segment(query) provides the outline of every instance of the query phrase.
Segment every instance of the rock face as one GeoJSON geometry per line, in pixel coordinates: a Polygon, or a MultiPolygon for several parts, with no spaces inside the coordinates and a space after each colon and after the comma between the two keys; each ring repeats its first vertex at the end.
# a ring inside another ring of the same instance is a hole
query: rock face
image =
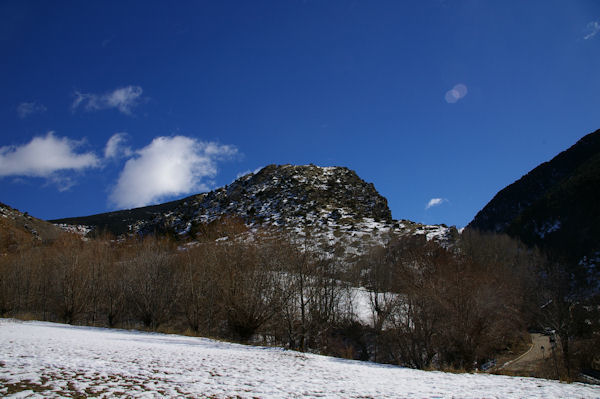
{"type": "Polygon", "coordinates": [[[585,136],[569,149],[559,154],[550,161],[540,165],[514,183],[501,190],[476,216],[467,227],[485,231],[504,232],[519,238],[529,245],[537,245],[562,258],[577,262],[585,258],[595,258],[600,252],[600,130],[585,136]]]}
{"type": "Polygon", "coordinates": [[[243,218],[250,223],[267,223],[280,226],[313,223],[322,218],[339,219],[342,214],[353,219],[359,219],[367,217],[383,221],[391,221],[391,214],[385,198],[378,194],[373,185],[365,182],[357,176],[355,172],[343,167],[319,167],[312,165],[301,166],[283,165],[269,165],[255,174],[249,174],[240,178],[230,185],[197,197],[197,208],[202,219],[210,220],[222,214],[233,214],[243,218]]]}
{"type": "Polygon", "coordinates": [[[320,231],[325,236],[353,235],[357,238],[366,231],[380,236],[391,232],[421,234],[431,239],[445,236],[449,229],[444,226],[425,226],[407,221],[393,221],[385,198],[378,193],[372,184],[361,180],[354,171],[344,167],[321,167],[313,165],[268,165],[258,172],[245,175],[225,187],[164,204],[85,217],[56,220],[52,222],[73,225],[86,225],[96,229],[106,229],[116,234],[132,233],[167,232],[174,234],[193,237],[196,228],[225,215],[241,217],[248,226],[271,226],[299,232],[307,228],[320,231]]]}
{"type": "Polygon", "coordinates": [[[117,234],[140,230],[144,231],[169,228],[181,234],[193,224],[209,222],[224,215],[241,217],[249,225],[266,224],[278,226],[295,226],[317,223],[322,219],[339,219],[343,217],[357,220],[364,218],[390,222],[392,218],[385,198],[378,194],[373,185],[365,182],[357,176],[355,172],[343,167],[320,167],[312,165],[295,166],[291,165],[268,165],[255,174],[251,173],[241,177],[229,185],[211,191],[164,204],[85,217],[54,220],[53,223],[79,224],[107,228],[117,234]]]}

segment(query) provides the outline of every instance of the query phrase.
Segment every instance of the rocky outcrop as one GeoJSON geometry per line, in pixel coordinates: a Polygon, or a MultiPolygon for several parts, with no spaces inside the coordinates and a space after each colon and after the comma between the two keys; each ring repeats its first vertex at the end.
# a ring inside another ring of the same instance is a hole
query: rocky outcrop
{"type": "Polygon", "coordinates": [[[242,176],[229,185],[207,192],[164,204],[84,217],[56,220],[52,222],[71,225],[86,225],[97,231],[108,230],[117,235],[129,233],[145,234],[155,232],[193,238],[198,227],[224,216],[240,217],[250,227],[266,226],[289,230],[301,234],[303,230],[309,229],[334,242],[342,236],[351,237],[357,241],[366,234],[379,241],[387,234],[421,234],[430,239],[443,240],[450,230],[444,226],[426,226],[408,221],[394,221],[385,198],[378,193],[372,183],[365,182],[353,171],[344,167],[321,167],[313,165],[269,165],[257,172],[242,176]]]}

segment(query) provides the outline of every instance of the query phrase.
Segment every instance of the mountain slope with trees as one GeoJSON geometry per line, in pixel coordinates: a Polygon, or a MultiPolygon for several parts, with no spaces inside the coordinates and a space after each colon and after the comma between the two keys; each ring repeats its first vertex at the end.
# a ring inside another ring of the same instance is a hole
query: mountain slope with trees
{"type": "Polygon", "coordinates": [[[531,308],[538,325],[553,332],[558,342],[566,373],[569,377],[577,363],[596,369],[600,368],[600,333],[600,129],[582,138],[573,146],[559,154],[551,160],[540,165],[517,181],[502,190],[478,213],[466,231],[478,230],[505,233],[520,240],[530,247],[538,247],[547,259],[536,270],[537,283],[535,289],[536,299],[531,302],[531,308]]]}
{"type": "Polygon", "coordinates": [[[512,184],[501,190],[475,217],[469,224],[468,228],[508,234],[521,240],[531,246],[536,245],[556,257],[574,262],[597,257],[600,251],[600,129],[585,136],[574,145],[556,156],[551,160],[540,165],[512,184]]]}
{"type": "MultiPolygon", "coordinates": [[[[384,197],[347,168],[325,168],[314,166],[272,165],[217,190],[165,204],[69,220],[96,228],[94,235],[62,234],[59,239],[36,246],[20,246],[0,259],[0,315],[93,325],[179,332],[281,346],[292,349],[426,369],[471,370],[520,350],[527,343],[528,327],[555,329],[562,353],[552,370],[543,369],[536,376],[573,378],[575,370],[599,365],[598,342],[596,317],[572,283],[571,273],[510,236],[468,229],[460,234],[453,228],[393,220],[384,197]],[[102,228],[124,228],[120,240],[102,233],[102,228]]],[[[79,225],[62,225],[71,232],[87,231],[79,225]]],[[[576,179],[564,184],[581,187],[576,179]]],[[[582,173],[585,182],[591,177],[582,173]]]]}

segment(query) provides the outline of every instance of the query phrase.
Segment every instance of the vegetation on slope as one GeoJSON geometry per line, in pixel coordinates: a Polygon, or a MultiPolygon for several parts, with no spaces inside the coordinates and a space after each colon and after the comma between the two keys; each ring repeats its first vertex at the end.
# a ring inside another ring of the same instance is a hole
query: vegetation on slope
{"type": "Polygon", "coordinates": [[[530,245],[542,248],[553,257],[576,263],[585,258],[595,258],[600,251],[600,200],[600,129],[585,136],[570,148],[559,154],[550,161],[540,165],[514,183],[501,190],[475,217],[467,227],[484,231],[504,232],[518,238],[530,245]]]}
{"type": "Polygon", "coordinates": [[[49,223],[31,216],[0,202],[0,255],[15,252],[25,247],[35,246],[55,240],[62,233],[60,229],[49,223]]]}
{"type": "MultiPolygon", "coordinates": [[[[375,246],[352,264],[337,255],[343,243],[326,251],[308,235],[301,243],[281,234],[267,231],[248,233],[243,220],[221,219],[206,226],[201,239],[194,245],[178,246],[174,241],[154,236],[119,241],[104,237],[84,241],[75,235],[66,235],[49,245],[23,248],[0,258],[0,315],[114,327],[143,328],[162,331],[181,332],[282,346],[294,349],[421,368],[470,370],[520,343],[527,328],[541,321],[537,304],[547,302],[547,289],[538,286],[536,275],[547,265],[542,257],[505,236],[465,233],[452,248],[445,248],[421,236],[393,238],[383,246],[375,246]]],[[[584,366],[575,346],[571,346],[566,371],[584,366]]],[[[586,366],[596,360],[588,356],[586,366]]]]}

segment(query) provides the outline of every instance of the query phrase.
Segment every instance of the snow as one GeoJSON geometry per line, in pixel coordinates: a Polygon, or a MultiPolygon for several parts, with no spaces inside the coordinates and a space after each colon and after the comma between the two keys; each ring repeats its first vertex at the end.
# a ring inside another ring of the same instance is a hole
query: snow
{"type": "Polygon", "coordinates": [[[246,346],[193,337],[87,327],[80,327],[42,322],[23,322],[0,318],[0,395],[7,395],[18,383],[23,383],[23,391],[11,397],[57,397],[69,395],[111,397],[121,395],[129,397],[206,397],[279,398],[286,397],[359,398],[446,398],[450,397],[471,398],[600,398],[600,387],[582,384],[565,384],[548,380],[476,374],[458,374],[420,371],[391,366],[333,358],[273,348],[246,346]]]}
{"type": "Polygon", "coordinates": [[[546,235],[556,231],[560,229],[561,225],[561,224],[560,220],[557,220],[553,221],[548,221],[545,223],[539,228],[536,225],[535,229],[536,233],[541,237],[539,238],[544,238],[546,235]]]}
{"type": "Polygon", "coordinates": [[[436,240],[442,241],[447,235],[449,230],[448,228],[440,225],[424,225],[416,230],[414,234],[419,235],[425,235],[427,240],[427,241],[436,240]]]}
{"type": "Polygon", "coordinates": [[[59,224],[54,224],[54,225],[67,232],[77,234],[83,237],[87,235],[88,233],[92,231],[92,228],[88,226],[84,225],[79,225],[59,224]]]}
{"type": "Polygon", "coordinates": [[[364,324],[371,325],[373,324],[373,317],[370,299],[370,294],[366,288],[362,287],[351,287],[349,295],[350,301],[355,318],[359,321],[364,324]]]}
{"type": "MultiPolygon", "coordinates": [[[[373,311],[371,301],[371,295],[373,295],[366,287],[349,287],[349,303],[351,304],[354,317],[363,324],[369,325],[373,325],[373,311]]],[[[397,294],[386,292],[386,293],[377,293],[379,303],[384,303],[386,297],[389,300],[397,300],[397,294]]],[[[388,327],[384,323],[384,329],[388,327]]]]}

